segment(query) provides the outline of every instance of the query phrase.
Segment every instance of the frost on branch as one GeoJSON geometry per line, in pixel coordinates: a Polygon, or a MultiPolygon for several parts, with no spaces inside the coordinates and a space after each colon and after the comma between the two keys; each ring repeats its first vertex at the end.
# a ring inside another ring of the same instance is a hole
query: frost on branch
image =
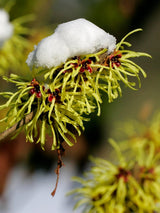
{"type": "Polygon", "coordinates": [[[6,41],[12,36],[13,32],[13,26],[9,21],[9,16],[7,12],[5,10],[1,9],[0,10],[0,48],[2,47],[5,41],[6,41]]]}
{"type": "Polygon", "coordinates": [[[34,51],[29,54],[27,61],[28,66],[32,68],[33,66],[38,67],[44,67],[49,68],[54,67],[66,62],[66,60],[72,57],[76,56],[89,54],[94,53],[102,49],[108,49],[108,53],[113,52],[116,46],[116,41],[115,37],[106,32],[92,23],[82,18],[75,20],[66,23],[60,24],[52,35],[44,39],[35,47],[34,51]]]}

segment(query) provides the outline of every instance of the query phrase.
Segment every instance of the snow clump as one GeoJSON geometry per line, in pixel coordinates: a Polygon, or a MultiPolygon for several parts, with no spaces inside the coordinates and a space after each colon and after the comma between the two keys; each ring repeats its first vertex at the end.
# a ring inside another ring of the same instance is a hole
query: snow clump
{"type": "Polygon", "coordinates": [[[72,21],[61,24],[58,26],[53,34],[41,40],[37,46],[35,46],[34,50],[28,56],[26,62],[31,69],[35,66],[36,67],[51,68],[59,65],[66,62],[66,60],[72,57],[94,53],[98,51],[103,48],[107,48],[109,53],[113,52],[116,46],[116,41],[115,37],[106,32],[92,23],[85,19],[81,18],[72,21]]]}
{"type": "Polygon", "coordinates": [[[2,47],[5,41],[6,41],[12,36],[13,32],[13,26],[9,21],[9,16],[7,12],[5,10],[1,9],[0,10],[0,48],[2,47]]]}

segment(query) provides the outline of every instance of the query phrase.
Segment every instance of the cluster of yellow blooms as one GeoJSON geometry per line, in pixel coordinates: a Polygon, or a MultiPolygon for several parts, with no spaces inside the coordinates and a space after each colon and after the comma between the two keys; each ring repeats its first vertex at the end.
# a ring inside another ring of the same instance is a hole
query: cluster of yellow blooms
{"type": "MultiPolygon", "coordinates": [[[[100,93],[102,91],[106,92],[108,97],[108,102],[112,101],[122,94],[121,87],[121,81],[130,88],[135,89],[136,83],[129,81],[129,76],[137,78],[140,84],[139,74],[142,73],[145,78],[146,75],[142,68],[129,59],[132,58],[142,56],[149,56],[148,54],[125,50],[123,46],[131,46],[131,44],[125,41],[126,37],[140,29],[133,31],[123,38],[120,43],[118,43],[115,50],[111,54],[107,55],[107,49],[103,49],[96,53],[88,55],[76,56],[68,60],[62,65],[48,69],[43,69],[33,70],[34,77],[28,81],[15,74],[11,74],[9,78],[4,77],[4,79],[17,85],[18,90],[16,93],[8,92],[0,93],[9,99],[4,105],[0,106],[0,109],[9,108],[8,114],[2,121],[11,120],[9,127],[25,118],[28,114],[33,113],[31,121],[25,124],[26,136],[28,141],[33,142],[35,137],[37,138],[37,142],[41,142],[42,149],[44,148],[46,135],[46,131],[49,131],[53,139],[53,143],[52,150],[56,149],[60,147],[60,142],[65,141],[69,146],[73,145],[69,138],[69,136],[76,140],[75,133],[77,132],[80,136],[81,130],[84,130],[83,121],[88,119],[88,115],[98,108],[97,114],[100,115],[100,105],[102,101],[100,93]],[[39,130],[39,136],[37,136],[39,130]]],[[[18,132],[22,131],[20,128],[18,132]]]]}
{"type": "Polygon", "coordinates": [[[160,162],[160,125],[160,116],[156,115],[151,124],[141,135],[133,136],[118,145],[118,144],[111,139],[110,142],[116,151],[119,158],[119,163],[115,164],[106,160],[98,158],[93,158],[91,159],[94,164],[90,171],[86,174],[84,178],[74,178],[74,180],[80,183],[81,187],[74,190],[70,193],[75,195],[79,200],[75,206],[77,208],[82,205],[86,206],[83,212],[90,213],[129,213],[158,213],[160,210],[160,162]],[[123,143],[128,149],[126,157],[124,157],[126,152],[122,151],[123,143]],[[133,156],[129,159],[127,157],[129,156],[133,156]]]}

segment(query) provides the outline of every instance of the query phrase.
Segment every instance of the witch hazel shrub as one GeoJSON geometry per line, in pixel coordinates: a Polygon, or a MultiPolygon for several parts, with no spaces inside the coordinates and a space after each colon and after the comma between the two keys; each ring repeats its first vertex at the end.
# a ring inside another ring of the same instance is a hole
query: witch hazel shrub
{"type": "Polygon", "coordinates": [[[70,146],[74,145],[72,137],[76,143],[76,136],[81,134],[84,129],[84,121],[88,121],[92,112],[97,111],[97,115],[100,115],[102,102],[101,91],[105,92],[109,102],[110,102],[122,95],[121,83],[135,90],[141,86],[140,79],[140,73],[146,78],[146,74],[143,69],[131,60],[131,58],[143,56],[151,57],[148,54],[124,49],[132,45],[125,40],[130,35],[142,29],[134,30],[128,34],[118,43],[116,43],[116,38],[85,19],[77,19],[58,26],[53,34],[43,39],[39,43],[29,55],[26,61],[31,70],[32,75],[32,79],[24,79],[20,76],[13,74],[8,77],[4,77],[5,80],[13,83],[17,88],[16,92],[4,92],[0,94],[7,98],[7,102],[0,106],[0,109],[8,108],[8,113],[0,122],[8,122],[8,129],[1,135],[0,139],[4,138],[8,133],[16,131],[15,137],[24,128],[26,135],[26,140],[30,142],[36,142],[41,144],[42,149],[45,149],[46,137],[48,133],[52,139],[52,150],[57,150],[58,154],[58,159],[57,174],[59,174],[59,169],[63,164],[61,158],[64,151],[63,145],[64,141],[70,146]],[[138,87],[136,84],[138,81],[138,87]]]}

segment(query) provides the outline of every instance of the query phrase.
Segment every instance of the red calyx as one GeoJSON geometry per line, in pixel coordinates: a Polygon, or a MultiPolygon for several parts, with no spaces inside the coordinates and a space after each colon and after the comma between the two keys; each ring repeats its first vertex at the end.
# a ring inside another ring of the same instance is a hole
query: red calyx
{"type": "Polygon", "coordinates": [[[31,82],[32,85],[34,85],[36,81],[36,79],[34,77],[31,82]]]}
{"type": "Polygon", "coordinates": [[[52,101],[54,97],[52,94],[49,94],[48,99],[49,102],[53,102],[52,101]]]}
{"type": "Polygon", "coordinates": [[[148,169],[149,168],[143,167],[141,167],[140,170],[141,173],[144,173],[149,174],[147,173],[153,174],[154,172],[154,168],[153,167],[148,169]]]}
{"type": "Polygon", "coordinates": [[[49,88],[47,92],[48,94],[48,101],[51,102],[52,102],[53,99],[55,99],[55,102],[60,102],[60,98],[59,93],[60,93],[60,89],[55,89],[54,93],[53,91],[52,93],[50,89],[49,88]]]}
{"type": "Polygon", "coordinates": [[[123,56],[122,55],[119,51],[117,51],[107,57],[107,64],[109,65],[111,61],[111,65],[113,69],[115,64],[118,68],[121,64],[121,63],[119,59],[123,56]]]}
{"type": "Polygon", "coordinates": [[[128,171],[122,168],[119,168],[119,173],[116,175],[117,179],[122,178],[123,178],[124,182],[127,182],[128,180],[129,174],[130,176],[130,171],[128,171]]]}
{"type": "Polygon", "coordinates": [[[91,73],[92,73],[92,69],[89,65],[87,68],[87,70],[91,73]]]}
{"type": "Polygon", "coordinates": [[[92,68],[88,65],[91,64],[92,60],[91,62],[91,59],[87,59],[89,60],[83,60],[81,64],[82,65],[80,69],[80,72],[84,72],[86,70],[90,72],[91,74],[92,70],[92,68]]]}
{"type": "Polygon", "coordinates": [[[35,93],[35,91],[36,93],[35,88],[32,88],[29,92],[31,95],[35,93]]]}
{"type": "MultiPolygon", "coordinates": [[[[37,98],[40,98],[42,95],[40,91],[40,89],[39,82],[35,80],[37,79],[33,78],[33,80],[32,80],[30,85],[28,86],[33,86],[33,87],[29,92],[32,96],[35,92],[37,98]]],[[[43,90],[45,90],[45,88],[43,85],[43,90]]]]}
{"type": "Polygon", "coordinates": [[[78,63],[71,63],[71,65],[72,65],[76,68],[79,66],[78,63]]]}
{"type": "Polygon", "coordinates": [[[85,62],[88,64],[91,64],[92,60],[91,62],[91,59],[89,59],[85,62]]]}
{"type": "Polygon", "coordinates": [[[41,92],[39,91],[37,92],[36,93],[36,97],[39,98],[42,96],[41,92]]]}
{"type": "Polygon", "coordinates": [[[81,67],[80,70],[80,72],[84,72],[85,70],[85,68],[81,67]]]}

